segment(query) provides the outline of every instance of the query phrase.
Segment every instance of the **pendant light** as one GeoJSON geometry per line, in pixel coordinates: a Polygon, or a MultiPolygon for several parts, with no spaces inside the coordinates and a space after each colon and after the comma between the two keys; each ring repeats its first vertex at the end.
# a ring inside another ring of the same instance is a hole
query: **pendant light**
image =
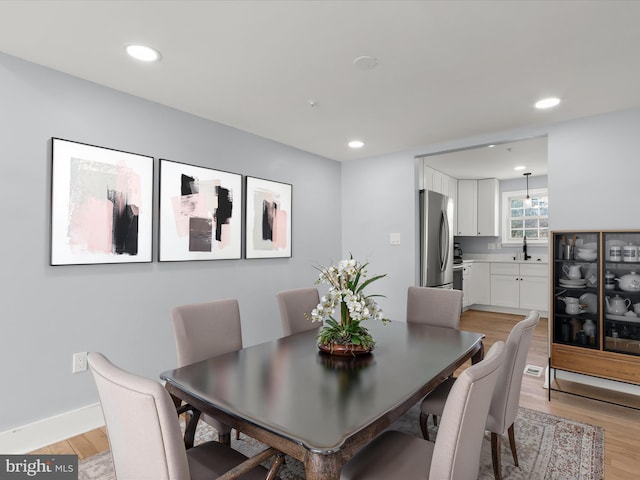
{"type": "Polygon", "coordinates": [[[528,179],[531,174],[531,172],[523,173],[523,174],[526,178],[526,197],[524,203],[525,207],[531,207],[532,205],[532,201],[529,195],[529,192],[528,179]]]}

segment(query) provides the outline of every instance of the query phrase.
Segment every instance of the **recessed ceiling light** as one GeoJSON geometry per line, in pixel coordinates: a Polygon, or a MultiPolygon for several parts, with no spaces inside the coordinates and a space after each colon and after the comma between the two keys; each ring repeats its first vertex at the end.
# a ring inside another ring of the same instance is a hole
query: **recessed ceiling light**
{"type": "Polygon", "coordinates": [[[515,172],[516,171],[520,171],[525,169],[527,167],[520,165],[522,166],[518,166],[514,167],[515,172]]]}
{"type": "Polygon", "coordinates": [[[152,62],[159,61],[161,57],[160,53],[156,50],[150,47],[143,45],[131,44],[124,47],[127,54],[133,58],[141,61],[148,62],[152,62]]]}
{"type": "Polygon", "coordinates": [[[552,97],[548,98],[542,99],[535,103],[535,108],[540,109],[544,109],[551,108],[556,106],[560,103],[560,99],[556,97],[552,97]]]}
{"type": "Polygon", "coordinates": [[[488,148],[492,148],[496,146],[493,144],[490,145],[488,145],[488,148]]]}
{"type": "Polygon", "coordinates": [[[358,149],[363,147],[365,143],[359,140],[353,140],[348,143],[349,148],[358,149]]]}

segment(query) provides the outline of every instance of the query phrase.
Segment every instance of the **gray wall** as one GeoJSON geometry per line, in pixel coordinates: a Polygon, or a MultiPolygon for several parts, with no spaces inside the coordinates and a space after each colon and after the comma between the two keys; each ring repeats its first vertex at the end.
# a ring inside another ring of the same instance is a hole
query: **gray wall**
{"type": "Polygon", "coordinates": [[[345,255],[351,253],[360,260],[371,262],[368,268],[370,274],[387,274],[387,276],[371,285],[366,292],[383,294],[387,297],[379,299],[379,303],[383,309],[386,317],[392,320],[405,320],[407,287],[415,284],[414,277],[416,273],[406,267],[416,261],[417,236],[417,206],[416,171],[414,163],[407,160],[406,155],[399,154],[343,163],[342,206],[342,248],[345,255]],[[390,245],[389,233],[400,233],[401,245],[390,245]]]}
{"type": "Polygon", "coordinates": [[[97,402],[97,396],[89,373],[71,374],[72,353],[82,351],[102,351],[123,367],[155,379],[162,370],[175,367],[175,352],[168,311],[173,305],[232,297],[239,298],[245,344],[253,344],[282,335],[274,293],[282,289],[312,285],[318,275],[311,265],[339,258],[341,251],[341,165],[335,162],[184,113],[0,54],[0,185],[3,228],[0,238],[3,315],[0,339],[0,363],[3,368],[3,393],[0,405],[0,432],[97,402]],[[164,263],[155,262],[158,239],[154,230],[154,263],[82,266],[49,266],[49,239],[51,136],[153,156],[157,175],[159,157],[293,184],[293,257],[289,259],[237,260],[164,263]]]}

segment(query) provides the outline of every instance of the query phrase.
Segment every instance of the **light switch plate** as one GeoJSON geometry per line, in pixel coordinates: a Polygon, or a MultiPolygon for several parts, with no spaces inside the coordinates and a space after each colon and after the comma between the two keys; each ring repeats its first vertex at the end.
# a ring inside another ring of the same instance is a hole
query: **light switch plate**
{"type": "Polygon", "coordinates": [[[400,245],[401,241],[400,233],[390,233],[390,244],[393,245],[400,245]]]}

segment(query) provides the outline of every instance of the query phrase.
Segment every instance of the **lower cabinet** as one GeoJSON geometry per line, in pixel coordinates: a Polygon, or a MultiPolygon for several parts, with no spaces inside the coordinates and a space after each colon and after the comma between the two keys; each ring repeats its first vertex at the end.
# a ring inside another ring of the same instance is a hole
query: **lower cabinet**
{"type": "Polygon", "coordinates": [[[548,312],[548,296],[549,292],[548,281],[549,270],[547,265],[541,264],[495,263],[490,263],[490,305],[495,306],[515,308],[543,312],[548,312]]]}
{"type": "Polygon", "coordinates": [[[470,296],[469,300],[471,304],[489,305],[491,301],[490,290],[490,264],[482,262],[474,262],[468,283],[470,286],[470,296]]]}
{"type": "Polygon", "coordinates": [[[474,264],[472,263],[464,263],[462,268],[463,284],[463,307],[467,307],[474,303],[474,287],[471,280],[473,276],[474,264]]]}

